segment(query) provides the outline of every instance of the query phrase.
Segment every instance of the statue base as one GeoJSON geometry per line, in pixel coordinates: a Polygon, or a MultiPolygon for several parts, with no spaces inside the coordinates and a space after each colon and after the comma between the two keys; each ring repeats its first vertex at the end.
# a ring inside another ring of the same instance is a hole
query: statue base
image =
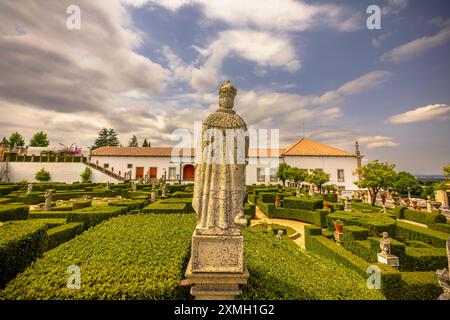
{"type": "Polygon", "coordinates": [[[195,297],[195,300],[233,300],[242,293],[239,287],[242,284],[246,284],[249,277],[249,273],[247,267],[244,265],[242,273],[200,272],[193,272],[192,267],[192,259],[191,257],[186,272],[186,279],[188,283],[192,285],[190,293],[195,297]]]}
{"type": "Polygon", "coordinates": [[[192,241],[191,257],[186,272],[186,278],[188,283],[192,285],[191,293],[197,300],[230,300],[242,293],[238,286],[241,284],[246,284],[249,276],[248,271],[244,263],[243,250],[243,235],[203,235],[193,234],[192,241]]]}
{"type": "Polygon", "coordinates": [[[399,267],[399,258],[396,256],[387,254],[379,253],[377,255],[377,259],[379,263],[382,263],[391,266],[395,267],[399,267]]]}

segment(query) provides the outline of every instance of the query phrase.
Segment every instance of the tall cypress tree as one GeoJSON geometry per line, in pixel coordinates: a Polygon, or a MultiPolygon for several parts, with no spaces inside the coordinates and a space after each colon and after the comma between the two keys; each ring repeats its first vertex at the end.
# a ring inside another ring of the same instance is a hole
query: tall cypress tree
{"type": "Polygon", "coordinates": [[[149,147],[148,143],[146,138],[145,137],[142,147],[149,147]]]}
{"type": "Polygon", "coordinates": [[[94,149],[105,146],[117,146],[119,145],[118,134],[112,128],[110,129],[104,128],[100,130],[98,134],[98,138],[96,140],[94,146],[90,149],[94,149]]]}
{"type": "Polygon", "coordinates": [[[139,146],[137,137],[135,136],[137,135],[133,135],[128,144],[128,147],[137,147],[139,146]]]}

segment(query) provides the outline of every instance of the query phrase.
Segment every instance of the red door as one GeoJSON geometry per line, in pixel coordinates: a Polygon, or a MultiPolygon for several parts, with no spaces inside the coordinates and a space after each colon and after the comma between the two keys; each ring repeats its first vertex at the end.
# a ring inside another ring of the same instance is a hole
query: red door
{"type": "Polygon", "coordinates": [[[136,167],[136,179],[139,179],[144,177],[144,167],[136,167]]]}
{"type": "Polygon", "coordinates": [[[195,174],[195,169],[193,165],[185,165],[183,169],[183,180],[194,180],[195,174]]]}

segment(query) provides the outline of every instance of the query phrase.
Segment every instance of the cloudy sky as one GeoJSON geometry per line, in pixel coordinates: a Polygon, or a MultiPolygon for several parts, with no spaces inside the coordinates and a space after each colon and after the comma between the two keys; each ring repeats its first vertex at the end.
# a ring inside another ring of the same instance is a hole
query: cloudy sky
{"type": "Polygon", "coordinates": [[[141,140],[148,137],[154,147],[172,144],[171,133],[178,128],[192,128],[194,121],[203,119],[207,113],[216,108],[218,83],[230,79],[239,90],[235,108],[254,129],[279,129],[282,147],[303,136],[351,151],[355,140],[359,141],[366,159],[393,162],[399,169],[419,173],[439,173],[442,166],[450,161],[450,2],[446,0],[349,0],[345,1],[255,0],[68,0],[29,1],[1,0],[0,5],[0,138],[18,130],[28,140],[37,131],[46,130],[53,145],[76,143],[83,146],[92,146],[99,128],[110,127],[117,129],[122,144],[126,145],[133,133],[141,140]],[[382,9],[381,30],[370,30],[366,27],[367,7],[373,3],[382,9]],[[73,3],[81,8],[81,30],[71,30],[66,27],[67,9],[73,3]]]}

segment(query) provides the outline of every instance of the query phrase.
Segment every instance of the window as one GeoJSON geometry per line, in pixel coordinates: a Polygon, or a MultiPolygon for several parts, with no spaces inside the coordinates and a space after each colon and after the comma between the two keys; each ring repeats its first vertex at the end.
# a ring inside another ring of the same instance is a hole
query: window
{"type": "Polygon", "coordinates": [[[157,167],[151,167],[150,166],[149,171],[150,178],[157,178],[157,167]]]}
{"type": "Polygon", "coordinates": [[[265,182],[265,168],[257,168],[257,182],[265,182]]]}
{"type": "Polygon", "coordinates": [[[175,180],[176,178],[176,167],[169,167],[169,175],[168,179],[171,180],[175,180]]]}
{"type": "Polygon", "coordinates": [[[270,182],[278,182],[278,179],[276,173],[277,173],[277,169],[275,168],[270,168],[270,182]]]}
{"type": "Polygon", "coordinates": [[[345,182],[344,174],[344,170],[342,169],[338,169],[337,172],[338,182],[345,182]]]}
{"type": "Polygon", "coordinates": [[[127,168],[129,169],[133,168],[133,164],[127,164],[127,168]]]}
{"type": "Polygon", "coordinates": [[[102,166],[106,169],[110,168],[109,167],[109,164],[107,163],[106,163],[102,166]]]}

